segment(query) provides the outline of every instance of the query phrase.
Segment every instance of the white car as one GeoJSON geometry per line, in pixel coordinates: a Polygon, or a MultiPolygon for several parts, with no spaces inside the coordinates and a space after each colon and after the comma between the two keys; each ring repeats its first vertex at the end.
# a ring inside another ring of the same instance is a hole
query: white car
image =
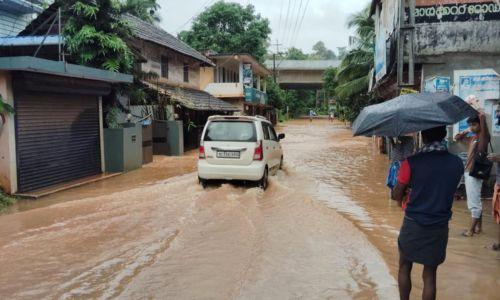
{"type": "Polygon", "coordinates": [[[268,185],[268,175],[274,173],[283,165],[283,151],[279,141],[285,138],[284,134],[277,135],[271,122],[263,117],[243,116],[212,116],[208,120],[203,131],[199,150],[198,171],[199,182],[205,187],[208,180],[241,180],[258,182],[261,189],[266,189],[268,185]]]}

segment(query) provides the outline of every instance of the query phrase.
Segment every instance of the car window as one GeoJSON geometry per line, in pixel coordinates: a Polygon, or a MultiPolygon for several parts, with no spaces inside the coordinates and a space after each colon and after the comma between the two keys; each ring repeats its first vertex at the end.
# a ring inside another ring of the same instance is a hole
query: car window
{"type": "Polygon", "coordinates": [[[264,136],[264,140],[270,140],[269,128],[268,124],[264,123],[262,123],[263,134],[264,136]]]}
{"type": "Polygon", "coordinates": [[[205,134],[204,141],[220,141],[243,142],[257,142],[256,130],[253,122],[235,121],[214,121],[209,124],[205,134]]]}
{"type": "Polygon", "coordinates": [[[271,140],[276,141],[278,141],[278,138],[276,133],[273,127],[274,126],[270,126],[269,124],[269,128],[270,136],[271,140]]]}

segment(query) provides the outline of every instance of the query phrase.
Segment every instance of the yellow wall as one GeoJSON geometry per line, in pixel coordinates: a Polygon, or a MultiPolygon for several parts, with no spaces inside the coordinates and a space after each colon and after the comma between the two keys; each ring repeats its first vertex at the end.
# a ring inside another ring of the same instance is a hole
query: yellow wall
{"type": "MultiPolygon", "coordinates": [[[[0,129],[0,187],[8,193],[13,193],[17,192],[16,158],[15,143],[14,117],[12,116],[6,116],[6,122],[0,129]]],[[[13,96],[11,82],[11,78],[9,72],[0,72],[0,93],[5,101],[9,104],[13,106],[13,96]]]]}
{"type": "Polygon", "coordinates": [[[200,62],[186,55],[184,55],[165,47],[151,43],[142,41],[141,46],[141,53],[147,60],[147,62],[142,63],[141,67],[143,72],[153,72],[159,75],[158,82],[165,83],[173,86],[177,86],[187,88],[198,89],[200,85],[200,62]],[[168,57],[168,78],[161,78],[161,56],[165,56],[168,57]],[[184,63],[189,64],[189,82],[184,82],[184,63]]]}
{"type": "Polygon", "coordinates": [[[206,86],[209,84],[214,82],[214,73],[215,69],[212,67],[201,67],[200,70],[200,85],[199,89],[201,90],[205,90],[206,86]]]}

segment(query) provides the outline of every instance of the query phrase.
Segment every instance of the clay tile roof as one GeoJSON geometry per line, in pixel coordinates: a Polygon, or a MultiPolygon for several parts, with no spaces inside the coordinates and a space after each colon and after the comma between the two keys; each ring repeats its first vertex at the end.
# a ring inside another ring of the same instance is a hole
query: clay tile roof
{"type": "Polygon", "coordinates": [[[136,17],[129,15],[125,15],[124,18],[131,26],[137,38],[152,42],[169,48],[173,50],[191,57],[210,65],[214,65],[212,61],[202,54],[189,46],[180,40],[164,30],[158,27],[153,24],[146,22],[136,17]]]}

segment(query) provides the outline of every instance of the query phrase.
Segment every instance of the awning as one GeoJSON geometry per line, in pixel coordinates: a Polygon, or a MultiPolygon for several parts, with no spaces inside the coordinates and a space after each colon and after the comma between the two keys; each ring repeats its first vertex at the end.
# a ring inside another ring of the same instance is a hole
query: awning
{"type": "Polygon", "coordinates": [[[133,83],[133,76],[126,74],[108,71],[84,66],[72,64],[60,61],[55,61],[33,57],[23,56],[19,56],[17,57],[0,57],[0,70],[13,71],[23,71],[48,74],[53,75],[68,77],[101,81],[113,83],[133,83]]]}
{"type": "Polygon", "coordinates": [[[61,42],[62,44],[63,39],[56,35],[50,35],[46,37],[42,36],[28,36],[6,37],[0,37],[0,46],[37,46],[43,43],[44,46],[51,45],[57,45],[61,42]]]}
{"type": "Polygon", "coordinates": [[[226,111],[231,112],[240,111],[240,109],[230,103],[215,97],[204,91],[194,89],[178,87],[173,87],[163,83],[153,84],[143,80],[143,84],[157,91],[162,94],[168,95],[172,100],[189,109],[201,111],[226,111]]]}

